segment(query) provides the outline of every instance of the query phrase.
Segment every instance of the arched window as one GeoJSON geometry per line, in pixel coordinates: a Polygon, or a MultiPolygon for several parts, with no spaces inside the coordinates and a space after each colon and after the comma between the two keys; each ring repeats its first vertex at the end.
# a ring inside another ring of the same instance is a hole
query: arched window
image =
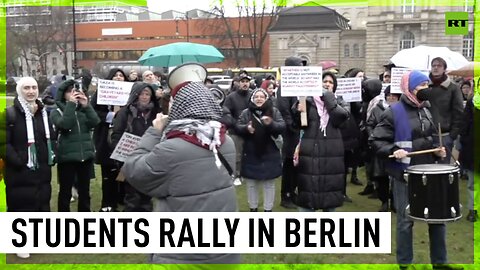
{"type": "Polygon", "coordinates": [[[400,50],[409,48],[413,48],[415,45],[415,38],[414,34],[409,31],[405,31],[402,35],[400,42],[400,50]]]}
{"type": "Polygon", "coordinates": [[[349,44],[345,44],[344,47],[344,57],[350,57],[350,49],[349,44]]]}
{"type": "Polygon", "coordinates": [[[353,47],[353,57],[360,57],[360,51],[359,46],[358,44],[354,44],[353,47]]]}

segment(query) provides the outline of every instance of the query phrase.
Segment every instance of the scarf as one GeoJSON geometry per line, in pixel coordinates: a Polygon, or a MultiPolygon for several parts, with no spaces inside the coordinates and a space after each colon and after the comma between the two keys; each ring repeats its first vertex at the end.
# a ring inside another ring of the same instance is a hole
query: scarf
{"type": "Polygon", "coordinates": [[[442,76],[438,77],[433,77],[431,73],[430,72],[429,77],[431,81],[434,86],[438,86],[446,80],[448,79],[448,76],[444,73],[442,76]]]}
{"type": "Polygon", "coordinates": [[[314,99],[317,109],[317,112],[320,119],[320,124],[319,122],[320,128],[320,129],[323,133],[325,137],[326,135],[326,130],[329,120],[329,115],[324,103],[320,96],[315,96],[314,99]]]}
{"type": "Polygon", "coordinates": [[[211,121],[205,120],[185,119],[180,120],[173,120],[166,128],[164,134],[161,140],[162,141],[173,138],[180,138],[188,142],[214,152],[215,162],[216,165],[220,170],[221,162],[218,156],[218,149],[225,141],[226,127],[219,122],[213,120],[211,121]]]}
{"type": "Polygon", "coordinates": [[[410,72],[402,76],[400,87],[403,94],[404,95],[418,108],[420,108],[422,107],[424,102],[420,102],[417,98],[413,93],[409,91],[409,82],[410,72]]]}
{"type": "MultiPolygon", "coordinates": [[[[21,106],[25,113],[26,124],[27,132],[27,138],[28,156],[27,167],[31,170],[35,170],[39,168],[37,153],[36,143],[34,133],[33,118],[32,105],[28,103],[20,94],[18,100],[21,106]]],[[[42,115],[45,133],[47,139],[48,161],[48,165],[53,165],[55,157],[50,137],[50,132],[47,112],[44,106],[42,109],[42,115]]]]}

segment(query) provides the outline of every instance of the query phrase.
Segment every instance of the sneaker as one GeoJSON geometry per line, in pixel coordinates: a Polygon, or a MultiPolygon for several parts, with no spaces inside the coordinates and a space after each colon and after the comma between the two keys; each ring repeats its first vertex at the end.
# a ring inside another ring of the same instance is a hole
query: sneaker
{"type": "Polygon", "coordinates": [[[235,181],[232,183],[236,186],[238,186],[242,185],[242,183],[241,178],[237,177],[233,180],[235,181]]]}
{"type": "Polygon", "coordinates": [[[293,203],[291,199],[285,199],[281,200],[280,206],[281,206],[288,209],[295,209],[297,208],[295,204],[293,203]]]}
{"type": "Polygon", "coordinates": [[[352,184],[361,186],[363,185],[358,178],[352,178],[350,181],[352,184]]]}
{"type": "Polygon", "coordinates": [[[24,259],[25,259],[30,257],[30,254],[28,253],[17,253],[17,255],[16,253],[17,257],[24,259]]]}
{"type": "Polygon", "coordinates": [[[100,209],[99,212],[113,212],[114,210],[113,211],[112,207],[104,207],[100,209]]]}
{"type": "Polygon", "coordinates": [[[469,221],[472,222],[476,222],[476,221],[478,218],[477,211],[475,210],[469,210],[469,212],[466,218],[468,222],[469,221]]]}
{"type": "Polygon", "coordinates": [[[371,183],[370,185],[368,185],[364,188],[365,189],[357,194],[361,195],[368,195],[373,193],[374,191],[374,187],[371,183]]]}

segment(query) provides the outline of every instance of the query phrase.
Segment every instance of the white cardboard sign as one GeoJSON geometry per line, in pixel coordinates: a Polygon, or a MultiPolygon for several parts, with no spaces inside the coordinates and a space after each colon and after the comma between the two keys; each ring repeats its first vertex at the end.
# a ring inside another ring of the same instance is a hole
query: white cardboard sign
{"type": "Polygon", "coordinates": [[[306,96],[320,96],[323,94],[322,79],[322,67],[318,66],[281,66],[281,96],[289,97],[306,96]]]}
{"type": "Polygon", "coordinates": [[[130,154],[137,146],[141,138],[140,136],[137,136],[127,132],[124,132],[121,138],[116,147],[112,153],[110,157],[112,159],[117,160],[121,162],[125,162],[126,159],[130,154]]]}
{"type": "Polygon", "coordinates": [[[402,76],[407,73],[413,70],[414,69],[406,68],[392,68],[391,73],[391,88],[390,90],[392,94],[401,94],[402,92],[400,87],[401,81],[402,76]]]}
{"type": "Polygon", "coordinates": [[[337,89],[335,93],[338,96],[342,96],[343,99],[347,102],[360,102],[362,101],[361,90],[361,78],[355,78],[343,78],[337,79],[337,89]]]}
{"type": "Polygon", "coordinates": [[[97,98],[97,104],[102,105],[114,105],[122,106],[126,105],[132,88],[133,84],[132,82],[127,82],[108,80],[104,80],[100,79],[98,82],[97,93],[98,91],[97,98]]]}

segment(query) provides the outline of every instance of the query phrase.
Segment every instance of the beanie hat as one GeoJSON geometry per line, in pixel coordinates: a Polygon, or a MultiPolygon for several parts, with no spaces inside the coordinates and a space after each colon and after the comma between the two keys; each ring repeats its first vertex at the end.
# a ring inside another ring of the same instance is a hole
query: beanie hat
{"type": "Polygon", "coordinates": [[[410,73],[408,83],[408,90],[411,92],[419,85],[424,82],[429,82],[429,78],[424,74],[419,71],[415,70],[410,73]]]}
{"type": "Polygon", "coordinates": [[[292,56],[285,59],[285,66],[303,66],[303,63],[301,58],[293,56],[292,56]]]}

